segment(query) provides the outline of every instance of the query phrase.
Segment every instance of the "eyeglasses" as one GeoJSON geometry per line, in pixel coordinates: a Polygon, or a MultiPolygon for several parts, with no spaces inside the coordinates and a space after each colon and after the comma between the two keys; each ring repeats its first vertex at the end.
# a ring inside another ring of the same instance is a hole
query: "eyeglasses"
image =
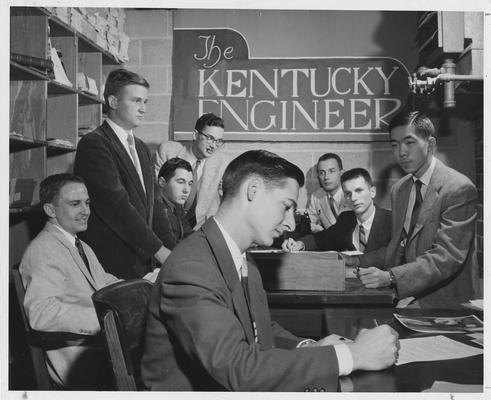
{"type": "Polygon", "coordinates": [[[222,139],[216,139],[211,135],[205,133],[201,131],[196,129],[196,132],[201,135],[205,139],[208,144],[212,144],[219,148],[222,146],[223,146],[224,142],[222,139]]]}

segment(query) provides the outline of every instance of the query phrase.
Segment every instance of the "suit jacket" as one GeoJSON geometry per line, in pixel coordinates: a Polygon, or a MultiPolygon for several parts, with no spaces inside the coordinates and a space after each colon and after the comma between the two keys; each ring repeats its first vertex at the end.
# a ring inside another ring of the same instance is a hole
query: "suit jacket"
{"type": "MultiPolygon", "coordinates": [[[[333,215],[328,198],[327,192],[321,187],[312,193],[307,209],[311,222],[311,228],[313,232],[317,232],[320,230],[328,228],[336,223],[336,217],[333,215]]],[[[350,209],[343,196],[342,195],[338,211],[338,216],[344,211],[349,211],[350,209]]]]}
{"type": "MultiPolygon", "coordinates": [[[[212,156],[206,159],[203,168],[203,174],[198,187],[196,201],[196,225],[193,229],[197,230],[207,219],[215,214],[218,208],[220,201],[218,189],[224,172],[230,160],[229,156],[217,149],[212,156]]],[[[169,141],[161,143],[154,157],[154,166],[155,176],[157,176],[162,165],[169,159],[176,157],[181,158],[191,163],[195,160],[191,147],[192,143],[184,145],[178,142],[169,141]]]]}
{"type": "Polygon", "coordinates": [[[477,192],[475,186],[467,177],[447,166],[437,159],[435,168],[430,180],[412,235],[408,238],[405,250],[406,263],[400,266],[398,258],[402,231],[412,184],[412,176],[408,175],[394,185],[391,193],[393,229],[392,239],[387,248],[385,266],[391,267],[396,279],[399,298],[414,296],[419,300],[420,307],[446,307],[474,298],[477,273],[477,267],[475,249],[475,231],[477,192]]]}
{"type": "MultiPolygon", "coordinates": [[[[357,225],[356,214],[352,211],[345,211],[340,214],[336,223],[327,229],[314,234],[307,235],[299,239],[304,242],[306,250],[335,251],[357,250],[352,242],[352,235],[357,225]]],[[[360,266],[382,265],[384,261],[385,249],[391,238],[391,211],[382,208],[376,207],[372,225],[367,242],[364,254],[360,258],[360,266]]]]}
{"type": "MultiPolygon", "coordinates": [[[[28,246],[23,256],[19,269],[25,289],[24,307],[31,327],[36,330],[43,331],[61,331],[81,334],[94,335],[100,331],[98,320],[91,298],[93,292],[114,282],[118,279],[105,272],[91,248],[85,242],[81,242],[90,265],[90,274],[87,269],[77,249],[54,224],[47,222],[44,228],[28,246]]],[[[64,348],[47,351],[48,357],[62,384],[68,386],[77,386],[77,382],[86,374],[95,373],[97,365],[92,365],[93,369],[85,370],[82,365],[87,362],[86,355],[91,352],[89,348],[80,346],[70,346],[64,348]]]]}
{"type": "Polygon", "coordinates": [[[144,353],[142,360],[142,375],[145,385],[152,390],[199,390],[294,391],[314,387],[337,390],[338,365],[333,346],[311,348],[294,348],[301,340],[271,321],[266,297],[259,272],[253,263],[249,262],[249,286],[258,332],[259,344],[255,344],[253,330],[243,289],[231,255],[224,239],[215,221],[211,218],[203,227],[177,246],[166,261],[158,276],[150,301],[144,353]]]}
{"type": "Polygon", "coordinates": [[[87,231],[80,235],[94,250],[106,270],[121,278],[141,278],[152,269],[152,257],[163,244],[151,229],[154,197],[154,182],[149,151],[143,141],[135,137],[135,144],[140,162],[145,185],[145,192],[133,163],[124,147],[108,123],[104,122],[101,126],[81,139],[77,148],[74,169],[74,173],[84,178],[91,201],[91,214],[87,231]]]}
{"type": "Polygon", "coordinates": [[[182,240],[193,232],[188,221],[185,217],[183,207],[172,203],[162,195],[156,199],[155,203],[153,223],[153,229],[156,234],[161,240],[166,248],[172,249],[182,240]]]}

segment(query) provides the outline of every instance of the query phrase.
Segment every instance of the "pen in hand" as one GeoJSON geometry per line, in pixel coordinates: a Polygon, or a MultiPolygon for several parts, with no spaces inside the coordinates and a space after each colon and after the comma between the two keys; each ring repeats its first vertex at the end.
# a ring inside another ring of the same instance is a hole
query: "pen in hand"
{"type": "Polygon", "coordinates": [[[373,320],[375,327],[378,327],[379,326],[378,321],[374,318],[373,320]]]}

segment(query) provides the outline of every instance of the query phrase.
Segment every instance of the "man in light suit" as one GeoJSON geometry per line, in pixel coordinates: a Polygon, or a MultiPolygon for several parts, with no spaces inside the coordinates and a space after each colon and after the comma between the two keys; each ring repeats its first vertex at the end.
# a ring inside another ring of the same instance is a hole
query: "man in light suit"
{"type": "Polygon", "coordinates": [[[107,271],[123,279],[140,278],[152,271],[155,265],[153,261],[163,262],[170,252],[152,230],[152,222],[155,180],[152,171],[150,153],[143,141],[134,136],[133,129],[139,126],[143,120],[146,108],[149,84],[143,77],[124,69],[110,71],[105,85],[104,96],[108,110],[108,117],[104,123],[94,131],[84,136],[78,143],[74,167],[75,173],[84,178],[91,197],[92,217],[83,238],[94,250],[107,271]]]}
{"type": "Polygon", "coordinates": [[[283,244],[283,249],[287,251],[315,250],[326,251],[359,251],[364,254],[349,257],[355,258],[352,262],[353,266],[369,266],[383,263],[386,247],[391,237],[391,211],[375,206],[373,200],[376,195],[376,189],[368,171],[362,168],[355,168],[343,173],[341,177],[341,183],[345,198],[351,210],[342,212],[339,216],[336,223],[325,230],[304,236],[297,241],[288,238],[283,244]]]}
{"type": "Polygon", "coordinates": [[[176,246],[161,270],[150,299],[144,353],[141,366],[143,382],[149,389],[156,390],[313,391],[336,391],[339,377],[357,369],[379,370],[394,364],[398,345],[397,334],[386,325],[360,332],[354,342],[346,344],[340,340],[329,336],[317,342],[297,337],[271,321],[266,296],[259,272],[251,260],[246,260],[245,252],[253,243],[268,246],[287,229],[294,229],[294,212],[300,186],[304,184],[304,176],[299,168],[275,154],[260,150],[244,152],[229,164],[223,177],[223,198],[218,212],[195,233],[176,246]]]}
{"type": "Polygon", "coordinates": [[[444,164],[432,154],[436,143],[434,126],[429,118],[417,111],[410,112],[404,111],[394,117],[389,126],[391,143],[396,161],[408,175],[404,177],[393,186],[391,194],[393,227],[392,238],[387,248],[384,264],[381,269],[373,267],[360,270],[360,278],[366,287],[379,287],[390,286],[395,288],[401,301],[399,305],[406,305],[413,301],[412,306],[440,308],[451,307],[476,297],[476,276],[475,231],[477,192],[473,183],[465,176],[444,164]]]}
{"type": "MultiPolygon", "coordinates": [[[[19,269],[25,288],[24,306],[31,328],[40,331],[60,331],[88,335],[94,335],[101,331],[91,297],[92,293],[118,280],[104,271],[92,249],[85,243],[77,238],[77,234],[87,229],[87,222],[90,214],[89,197],[82,179],[70,174],[57,174],[44,179],[40,187],[40,200],[48,219],[44,228],[29,245],[22,259],[19,269]],[[77,245],[82,247],[83,251],[78,249],[77,245]]],[[[86,390],[96,390],[101,388],[98,383],[105,358],[105,352],[103,348],[98,349],[88,346],[70,346],[47,351],[48,367],[51,376],[56,383],[69,389],[86,390]]]]}
{"type": "Polygon", "coordinates": [[[343,211],[349,210],[349,207],[345,200],[342,189],[340,177],[343,172],[343,167],[341,158],[336,153],[326,153],[319,158],[316,169],[320,188],[313,192],[309,200],[307,209],[311,222],[311,229],[312,233],[319,232],[335,224],[338,217],[343,211]]]}
{"type": "Polygon", "coordinates": [[[207,218],[215,214],[220,202],[220,186],[223,173],[229,161],[229,157],[219,149],[223,146],[224,123],[221,118],[211,113],[202,115],[196,122],[192,142],[186,145],[170,141],[161,143],[155,155],[154,162],[155,175],[157,176],[163,164],[168,160],[175,157],[181,158],[189,162],[193,169],[193,187],[185,206],[186,216],[191,226],[196,230],[204,223],[207,218]]]}

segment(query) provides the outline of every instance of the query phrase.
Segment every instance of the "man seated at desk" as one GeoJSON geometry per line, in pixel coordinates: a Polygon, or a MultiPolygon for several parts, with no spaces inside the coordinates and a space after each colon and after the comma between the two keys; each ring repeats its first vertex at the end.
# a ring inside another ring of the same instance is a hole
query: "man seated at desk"
{"type": "MultiPolygon", "coordinates": [[[[24,306],[31,328],[40,331],[60,331],[88,335],[95,335],[101,330],[91,298],[93,292],[119,280],[112,275],[105,272],[91,248],[77,237],[77,233],[85,231],[90,213],[89,196],[83,180],[75,175],[67,174],[58,174],[47,177],[40,184],[40,201],[48,220],[44,228],[29,245],[22,259],[19,269],[25,288],[24,306]]],[[[70,346],[46,351],[49,374],[58,385],[74,390],[96,390],[101,388],[98,380],[105,365],[105,351],[87,346],[70,346]]]]}
{"type": "Polygon", "coordinates": [[[258,150],[244,153],[231,162],[224,173],[222,202],[215,216],[207,221],[200,229],[177,246],[163,265],[150,299],[144,351],[141,369],[144,384],[151,390],[180,390],[289,391],[336,391],[339,377],[357,369],[378,370],[391,366],[396,358],[398,344],[397,335],[387,324],[360,332],[353,343],[346,344],[329,336],[317,342],[297,337],[271,321],[266,296],[258,270],[251,260],[246,260],[245,252],[253,243],[268,246],[286,229],[291,230],[294,226],[294,211],[300,187],[304,184],[304,176],[300,169],[286,160],[270,152],[258,150]]]}
{"type": "Polygon", "coordinates": [[[412,306],[426,308],[444,308],[473,299],[479,291],[477,284],[477,266],[475,240],[476,203],[478,198],[476,188],[469,178],[444,164],[433,155],[436,144],[435,127],[429,118],[418,111],[404,110],[393,118],[389,125],[390,138],[393,153],[397,162],[407,175],[394,184],[391,193],[393,224],[392,238],[387,247],[385,259],[377,265],[381,268],[371,267],[360,270],[360,278],[367,288],[394,287],[402,301],[399,305],[407,304],[416,299],[412,306]]]}
{"type": "Polygon", "coordinates": [[[327,229],[314,234],[309,234],[296,241],[290,238],[284,241],[282,248],[287,251],[315,250],[326,251],[330,250],[336,251],[356,250],[365,253],[355,257],[357,262],[352,262],[353,266],[367,266],[377,264],[384,260],[385,249],[391,238],[391,211],[375,206],[373,200],[376,194],[376,189],[367,170],[360,168],[355,168],[343,173],[341,177],[341,183],[345,198],[351,210],[342,212],[336,223],[327,229]]]}
{"type": "Polygon", "coordinates": [[[189,196],[193,183],[193,175],[190,163],[180,158],[176,157],[170,159],[164,163],[160,169],[158,176],[158,184],[160,188],[160,195],[155,201],[153,221],[153,230],[163,243],[166,248],[172,250],[180,241],[193,232],[185,215],[183,206],[189,196]]]}

